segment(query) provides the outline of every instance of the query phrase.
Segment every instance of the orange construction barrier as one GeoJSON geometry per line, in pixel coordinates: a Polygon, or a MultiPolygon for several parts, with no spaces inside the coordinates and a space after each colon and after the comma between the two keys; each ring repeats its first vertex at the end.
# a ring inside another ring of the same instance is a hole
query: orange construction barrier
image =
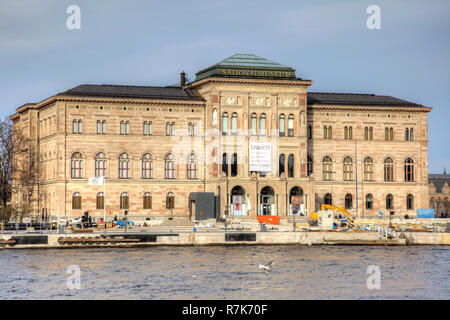
{"type": "Polygon", "coordinates": [[[267,223],[275,225],[278,225],[280,221],[280,217],[278,216],[268,216],[258,215],[258,222],[261,223],[267,223]]]}

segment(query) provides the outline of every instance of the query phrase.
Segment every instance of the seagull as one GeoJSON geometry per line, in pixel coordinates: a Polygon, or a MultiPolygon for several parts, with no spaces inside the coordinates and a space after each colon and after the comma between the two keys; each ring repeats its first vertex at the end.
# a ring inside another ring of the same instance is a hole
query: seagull
{"type": "Polygon", "coordinates": [[[275,260],[273,260],[271,261],[265,265],[259,264],[258,265],[258,269],[263,269],[264,273],[267,275],[268,275],[268,271],[272,271],[271,267],[272,265],[273,263],[274,265],[275,260]]]}

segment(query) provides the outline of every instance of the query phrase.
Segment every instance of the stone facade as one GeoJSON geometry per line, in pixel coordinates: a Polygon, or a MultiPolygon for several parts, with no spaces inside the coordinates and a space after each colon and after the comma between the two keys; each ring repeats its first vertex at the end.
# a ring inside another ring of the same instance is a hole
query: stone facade
{"type": "Polygon", "coordinates": [[[430,202],[429,207],[435,210],[435,217],[450,217],[450,203],[449,199],[450,195],[450,176],[444,170],[444,174],[429,174],[429,192],[430,202]]]}
{"type": "MultiPolygon", "coordinates": [[[[325,194],[330,193],[333,205],[345,206],[346,194],[352,195],[349,210],[358,215],[375,215],[380,211],[414,215],[416,208],[428,208],[427,113],[432,109],[401,100],[389,100],[379,103],[374,95],[343,95],[343,101],[336,102],[339,94],[331,95],[335,102],[329,100],[328,94],[307,93],[312,81],[297,78],[253,77],[224,77],[210,75],[185,85],[182,77],[180,87],[82,86],[61,93],[36,104],[23,105],[11,118],[15,129],[19,129],[35,141],[39,159],[40,181],[30,202],[33,214],[44,212],[51,216],[76,217],[86,211],[96,216],[122,215],[126,206],[132,215],[144,217],[169,215],[192,216],[193,206],[190,195],[196,192],[212,192],[220,198],[220,214],[248,217],[264,214],[289,216],[299,200],[298,211],[307,216],[324,202],[325,194]],[[253,142],[271,142],[272,173],[249,172],[249,143],[253,142]],[[101,175],[97,160],[106,162],[105,186],[89,185],[88,178],[101,175]],[[392,158],[392,181],[385,181],[385,158],[392,158]],[[332,127],[332,139],[325,139],[324,127],[332,127]],[[98,205],[98,194],[104,192],[104,209],[98,205]],[[369,156],[373,162],[365,174],[364,161],[369,156]],[[324,157],[331,157],[332,166],[325,170],[324,157]],[[386,209],[386,197],[392,195],[392,209],[386,209]],[[284,173],[280,174],[280,154],[284,155],[284,173]],[[373,204],[366,209],[366,198],[370,192],[373,204]],[[74,195],[80,196],[81,207],[74,206],[74,195]],[[151,177],[145,166],[144,161],[151,161],[151,177]],[[405,136],[406,128],[413,128],[414,136],[405,136]],[[413,196],[413,206],[407,206],[407,195],[413,196]],[[121,204],[121,195],[127,195],[128,205],[121,204]],[[414,162],[406,170],[404,161],[408,159],[414,162]],[[386,127],[393,138],[385,140],[386,127]],[[414,171],[406,180],[405,170],[414,171]],[[351,164],[343,164],[346,157],[351,158],[351,164]],[[224,152],[228,161],[223,166],[224,152]],[[169,203],[174,196],[174,209],[169,203]],[[366,127],[371,128],[370,139],[366,127]],[[284,135],[279,132],[284,124],[284,135]],[[238,160],[234,166],[233,154],[238,160]]],[[[14,180],[12,206],[24,207],[20,181],[14,180]]]]}

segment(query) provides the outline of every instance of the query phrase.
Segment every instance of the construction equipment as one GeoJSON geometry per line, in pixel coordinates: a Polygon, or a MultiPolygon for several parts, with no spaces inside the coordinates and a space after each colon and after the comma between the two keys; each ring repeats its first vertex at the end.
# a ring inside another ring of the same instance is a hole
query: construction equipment
{"type": "Polygon", "coordinates": [[[349,227],[353,229],[356,227],[355,220],[354,216],[345,209],[346,208],[341,207],[337,207],[330,205],[326,204],[322,204],[321,206],[321,210],[323,211],[327,209],[341,212],[342,213],[346,216],[348,221],[349,227]]]}

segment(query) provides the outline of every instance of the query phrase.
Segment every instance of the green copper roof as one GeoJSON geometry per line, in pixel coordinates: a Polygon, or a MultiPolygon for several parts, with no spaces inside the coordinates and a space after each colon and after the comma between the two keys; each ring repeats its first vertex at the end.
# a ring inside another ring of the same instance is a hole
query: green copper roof
{"type": "Polygon", "coordinates": [[[246,78],[266,78],[270,79],[274,78],[281,79],[296,79],[295,73],[295,69],[280,64],[252,54],[237,54],[225,59],[218,63],[201,71],[196,74],[196,80],[200,80],[209,77],[223,77],[246,78]]]}
{"type": "Polygon", "coordinates": [[[277,68],[284,68],[291,69],[291,68],[280,64],[252,54],[236,54],[232,56],[223,60],[214,66],[235,66],[254,67],[277,68]]]}

